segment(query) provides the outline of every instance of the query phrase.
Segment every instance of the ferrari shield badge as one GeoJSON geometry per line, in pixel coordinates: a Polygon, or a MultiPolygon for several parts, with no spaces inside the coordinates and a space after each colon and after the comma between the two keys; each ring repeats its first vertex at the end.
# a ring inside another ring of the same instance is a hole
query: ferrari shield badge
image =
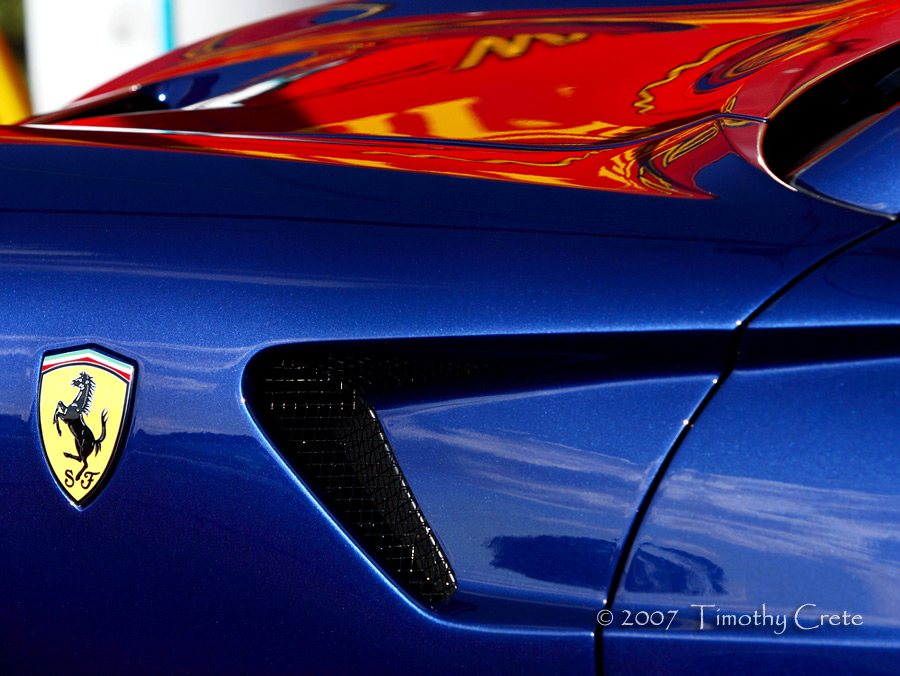
{"type": "Polygon", "coordinates": [[[114,468],[127,429],[135,375],[134,365],[93,348],[80,348],[65,352],[45,355],[41,365],[37,409],[42,446],[51,472],[64,493],[78,506],[84,506],[99,493],[114,468]]]}

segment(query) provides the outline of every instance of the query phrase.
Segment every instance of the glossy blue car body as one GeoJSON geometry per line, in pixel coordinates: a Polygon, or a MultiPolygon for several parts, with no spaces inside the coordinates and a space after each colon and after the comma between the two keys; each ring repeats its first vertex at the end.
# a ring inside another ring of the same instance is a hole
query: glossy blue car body
{"type": "MultiPolygon", "coordinates": [[[[677,199],[381,169],[40,140],[0,144],[3,190],[0,260],[5,306],[0,348],[0,434],[7,459],[0,466],[0,662],[9,673],[625,673],[892,672],[900,642],[900,518],[898,507],[900,260],[893,183],[861,179],[851,162],[897,162],[883,134],[861,152],[849,142],[799,176],[804,193],[789,189],[732,150],[697,172],[697,185],[716,199],[677,199]],[[454,569],[460,587],[448,603],[431,607],[406,593],[291,468],[251,408],[251,361],[272,347],[366,350],[438,349],[451,354],[527,354],[535,369],[482,383],[393,391],[371,400],[410,486],[454,569]],[[41,360],[48,351],[93,344],[135,361],[138,371],[131,428],[107,487],[86,509],[76,509],[55,485],[40,449],[36,397],[41,360]],[[716,626],[716,616],[761,613],[787,617],[786,625],[716,626]],[[809,629],[821,615],[845,611],[863,622],[809,629]]],[[[878,123],[896,132],[896,114],[878,123]]]]}

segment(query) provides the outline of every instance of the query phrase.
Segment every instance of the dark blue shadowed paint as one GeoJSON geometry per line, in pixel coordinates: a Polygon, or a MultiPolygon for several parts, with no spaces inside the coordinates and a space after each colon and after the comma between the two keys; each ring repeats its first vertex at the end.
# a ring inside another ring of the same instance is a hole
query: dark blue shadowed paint
{"type": "MultiPolygon", "coordinates": [[[[482,2],[475,0],[465,0],[449,3],[442,0],[420,0],[416,2],[402,0],[398,2],[388,3],[385,11],[370,18],[413,16],[434,14],[500,11],[546,10],[548,5],[547,0],[489,0],[482,2]]],[[[647,7],[647,3],[642,1],[622,2],[611,2],[607,0],[567,0],[559,5],[561,9],[582,9],[634,7],[638,8],[647,7]]],[[[669,7],[684,6],[684,3],[673,0],[662,0],[653,2],[653,7],[669,7]]],[[[703,0],[690,4],[701,6],[708,4],[728,5],[729,1],[715,0],[703,0]]],[[[330,16],[337,20],[343,19],[345,15],[336,12],[330,16]]]]}
{"type": "Polygon", "coordinates": [[[141,94],[152,97],[167,109],[183,108],[221,95],[235,92],[263,81],[260,74],[270,73],[289,66],[311,56],[309,52],[300,52],[255,60],[249,63],[241,63],[228,66],[221,66],[212,71],[190,76],[177,77],[147,86],[141,90],[141,94]]]}
{"type": "Polygon", "coordinates": [[[896,108],[850,138],[798,173],[795,180],[798,186],[824,196],[875,212],[894,216],[900,213],[900,184],[900,156],[897,145],[898,130],[900,126],[900,109],[896,108]]]}

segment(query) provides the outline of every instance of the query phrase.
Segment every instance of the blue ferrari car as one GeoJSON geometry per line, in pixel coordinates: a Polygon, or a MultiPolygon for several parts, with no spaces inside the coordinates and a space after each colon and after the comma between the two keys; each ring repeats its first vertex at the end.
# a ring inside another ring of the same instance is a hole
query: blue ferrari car
{"type": "Polygon", "coordinates": [[[728,674],[897,673],[900,650],[900,229],[900,0],[571,1],[553,6],[540,0],[337,2],[279,17],[178,49],[53,112],[0,128],[0,285],[5,299],[0,362],[0,667],[5,674],[728,674]]]}

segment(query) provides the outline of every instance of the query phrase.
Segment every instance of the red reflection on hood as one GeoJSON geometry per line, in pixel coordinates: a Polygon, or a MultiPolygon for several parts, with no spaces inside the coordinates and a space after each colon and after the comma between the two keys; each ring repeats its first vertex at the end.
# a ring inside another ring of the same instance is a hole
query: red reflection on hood
{"type": "MultiPolygon", "coordinates": [[[[143,134],[123,142],[356,165],[625,191],[703,197],[694,180],[698,170],[733,150],[723,138],[723,125],[748,124],[740,119],[768,117],[788,99],[830,71],[887,45],[900,36],[899,0],[850,0],[783,5],[765,2],[672,9],[608,9],[480,13],[392,19],[379,17],[389,6],[376,3],[341,3],[281,17],[178,50],[93,92],[91,100],[34,121],[68,123],[63,118],[82,108],[71,124],[234,134],[299,135],[309,139],[257,139],[252,148],[189,134],[159,144],[143,134]],[[246,71],[238,88],[173,110],[90,116],[90,110],[139,86],[145,91],[174,78],[208,77],[235,66],[246,71]],[[381,140],[327,143],[328,153],[312,153],[316,134],[377,137],[381,140]],[[439,151],[412,143],[383,141],[391,137],[448,141],[439,151]],[[285,55],[298,58],[271,71],[261,60],[285,55]],[[454,146],[453,141],[476,142],[484,147],[454,146]]],[[[738,149],[751,161],[758,162],[754,139],[738,149]]]]}

